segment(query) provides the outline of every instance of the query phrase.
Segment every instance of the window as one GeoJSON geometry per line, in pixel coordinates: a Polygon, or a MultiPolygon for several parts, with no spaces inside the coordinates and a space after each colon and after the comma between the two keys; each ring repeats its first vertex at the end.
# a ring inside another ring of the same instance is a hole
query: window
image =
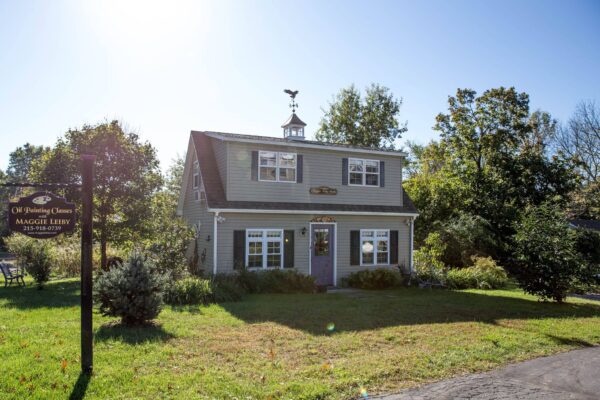
{"type": "Polygon", "coordinates": [[[315,238],[314,241],[314,250],[315,256],[329,256],[329,229],[314,229],[315,238]]]}
{"type": "Polygon", "coordinates": [[[360,265],[389,264],[389,230],[360,230],[361,240],[361,256],[360,265]]]}
{"type": "Polygon", "coordinates": [[[378,160],[371,160],[350,158],[348,163],[349,185],[368,186],[379,186],[380,164],[378,160]]]}
{"type": "Polygon", "coordinates": [[[283,268],[283,230],[271,229],[248,229],[246,232],[246,253],[247,255],[246,264],[249,269],[283,268]]]}
{"type": "Polygon", "coordinates": [[[199,165],[198,161],[194,161],[193,166],[193,185],[194,193],[193,191],[194,200],[196,201],[200,201],[200,194],[198,188],[199,190],[200,184],[200,178],[199,165]]]}
{"type": "Polygon", "coordinates": [[[296,153],[273,152],[269,151],[259,151],[259,181],[266,181],[291,182],[296,182],[296,173],[297,157],[296,153]]]}

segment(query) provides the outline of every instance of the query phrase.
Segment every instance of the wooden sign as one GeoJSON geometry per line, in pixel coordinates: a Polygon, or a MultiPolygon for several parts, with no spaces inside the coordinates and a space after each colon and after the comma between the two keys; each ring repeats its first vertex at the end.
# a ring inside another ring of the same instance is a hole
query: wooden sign
{"type": "Polygon", "coordinates": [[[310,194],[331,195],[336,195],[337,193],[337,189],[325,186],[321,186],[319,187],[313,187],[309,189],[310,194]]]}
{"type": "Polygon", "coordinates": [[[317,216],[312,219],[311,222],[327,223],[331,223],[336,222],[334,217],[330,216],[317,216]]]}
{"type": "Polygon", "coordinates": [[[9,202],[9,227],[12,231],[21,233],[31,237],[44,239],[54,237],[62,233],[74,231],[76,218],[75,205],[66,201],[65,199],[48,192],[37,192],[29,196],[21,198],[15,202],[9,202]]]}

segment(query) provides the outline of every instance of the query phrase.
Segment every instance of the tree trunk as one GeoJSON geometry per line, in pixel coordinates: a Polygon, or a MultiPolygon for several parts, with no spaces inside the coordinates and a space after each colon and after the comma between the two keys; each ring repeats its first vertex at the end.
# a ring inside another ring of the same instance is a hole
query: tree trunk
{"type": "Polygon", "coordinates": [[[100,245],[101,259],[100,266],[102,271],[108,271],[107,248],[106,223],[102,217],[100,225],[100,245]]]}

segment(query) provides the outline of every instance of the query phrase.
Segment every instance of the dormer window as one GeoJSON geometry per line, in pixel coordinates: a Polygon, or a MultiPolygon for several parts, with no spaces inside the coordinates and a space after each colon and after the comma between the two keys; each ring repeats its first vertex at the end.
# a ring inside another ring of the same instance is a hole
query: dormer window
{"type": "Polygon", "coordinates": [[[350,158],[348,164],[349,184],[359,186],[379,186],[380,182],[380,163],[378,160],[374,160],[350,158]]]}
{"type": "Polygon", "coordinates": [[[262,181],[290,182],[295,183],[296,181],[297,153],[265,151],[259,151],[259,180],[262,181]]]}

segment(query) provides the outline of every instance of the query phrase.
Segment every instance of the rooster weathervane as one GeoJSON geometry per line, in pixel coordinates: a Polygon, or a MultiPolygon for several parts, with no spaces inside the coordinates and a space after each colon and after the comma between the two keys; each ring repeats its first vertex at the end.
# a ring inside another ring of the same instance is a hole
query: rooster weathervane
{"type": "Polygon", "coordinates": [[[291,101],[289,105],[289,106],[292,110],[293,113],[295,113],[295,109],[299,107],[295,100],[296,95],[300,92],[297,90],[293,91],[289,89],[284,89],[284,92],[287,94],[291,97],[291,101]]]}

